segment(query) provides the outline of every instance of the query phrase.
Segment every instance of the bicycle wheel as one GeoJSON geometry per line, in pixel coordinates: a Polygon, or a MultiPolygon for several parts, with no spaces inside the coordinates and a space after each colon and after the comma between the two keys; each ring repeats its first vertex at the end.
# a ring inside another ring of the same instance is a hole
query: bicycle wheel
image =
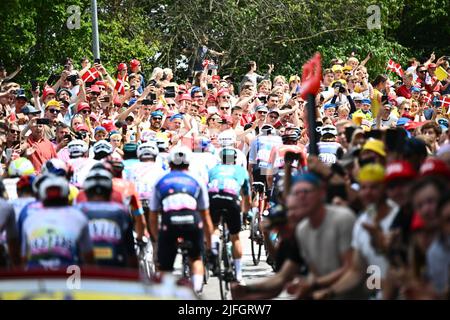
{"type": "Polygon", "coordinates": [[[252,218],[251,225],[251,232],[250,236],[251,242],[251,250],[253,262],[256,267],[259,264],[261,256],[262,248],[262,235],[259,228],[260,220],[260,216],[259,212],[256,212],[252,218]]]}
{"type": "Polygon", "coordinates": [[[206,284],[208,283],[210,274],[210,270],[208,262],[204,253],[202,257],[204,268],[204,270],[203,283],[206,284]]]}
{"type": "Polygon", "coordinates": [[[233,272],[231,252],[230,253],[227,247],[228,239],[226,236],[222,235],[222,241],[220,242],[219,259],[219,267],[220,271],[219,276],[220,291],[222,300],[227,300],[231,299],[230,283],[234,278],[233,272]]]}

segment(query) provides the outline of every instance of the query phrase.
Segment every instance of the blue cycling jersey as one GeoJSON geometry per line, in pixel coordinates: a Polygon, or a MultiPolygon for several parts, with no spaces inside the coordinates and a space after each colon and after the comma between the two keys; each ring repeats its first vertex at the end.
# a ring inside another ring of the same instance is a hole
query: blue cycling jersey
{"type": "Polygon", "coordinates": [[[172,171],[161,178],[156,184],[153,195],[150,199],[149,207],[151,211],[158,211],[169,212],[185,210],[193,210],[191,211],[205,210],[209,208],[209,202],[207,190],[205,184],[201,182],[187,171],[172,171]]]}
{"type": "Polygon", "coordinates": [[[229,165],[219,164],[209,171],[209,178],[208,191],[211,193],[217,193],[222,192],[233,195],[238,196],[242,188],[245,195],[249,195],[250,189],[250,185],[248,172],[241,166],[237,165],[229,165]]]}

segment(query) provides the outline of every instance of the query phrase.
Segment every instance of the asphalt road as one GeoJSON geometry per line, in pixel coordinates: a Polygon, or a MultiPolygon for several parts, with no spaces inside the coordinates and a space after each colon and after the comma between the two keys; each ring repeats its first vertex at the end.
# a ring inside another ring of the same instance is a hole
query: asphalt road
{"type": "MultiPolygon", "coordinates": [[[[266,263],[266,258],[265,251],[263,248],[260,262],[256,267],[253,263],[251,252],[251,245],[249,237],[250,231],[246,230],[246,231],[241,232],[241,241],[243,245],[243,257],[242,261],[243,273],[243,277],[246,284],[249,284],[260,281],[274,274],[271,266],[266,263]]],[[[218,278],[210,276],[208,283],[204,286],[203,291],[202,299],[209,300],[220,300],[220,290],[218,278]]],[[[181,257],[177,256],[175,267],[175,275],[181,275],[181,257]]],[[[285,299],[289,296],[283,293],[277,299],[285,299]]]]}

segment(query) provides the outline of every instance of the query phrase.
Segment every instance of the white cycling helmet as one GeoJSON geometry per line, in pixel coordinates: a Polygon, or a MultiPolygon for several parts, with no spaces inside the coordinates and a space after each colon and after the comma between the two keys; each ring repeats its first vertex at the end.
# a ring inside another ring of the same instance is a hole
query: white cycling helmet
{"type": "Polygon", "coordinates": [[[113,152],[113,148],[111,144],[105,140],[98,140],[93,146],[93,150],[94,154],[97,154],[101,152],[106,152],[104,153],[110,154],[113,152]]]}
{"type": "Polygon", "coordinates": [[[69,168],[65,162],[57,158],[53,158],[44,163],[41,168],[41,173],[44,174],[53,174],[57,176],[65,177],[67,174],[69,170],[69,168]]]}
{"type": "Polygon", "coordinates": [[[188,147],[184,146],[174,147],[170,152],[169,157],[169,163],[176,164],[174,165],[179,165],[184,164],[189,165],[192,156],[192,152],[188,147]]]}
{"type": "Polygon", "coordinates": [[[137,152],[137,156],[139,159],[144,158],[154,158],[158,155],[159,151],[158,147],[156,142],[152,141],[150,141],[142,144],[138,146],[137,152]]]}
{"type": "Polygon", "coordinates": [[[85,154],[88,150],[88,146],[86,142],[82,140],[71,140],[73,141],[69,142],[68,147],[69,153],[71,158],[81,157],[85,155],[85,154]]]}
{"type": "Polygon", "coordinates": [[[69,189],[69,185],[68,181],[64,178],[56,176],[48,176],[39,186],[39,199],[42,201],[48,200],[63,199],[67,199],[69,195],[70,190],[69,189]]]}
{"type": "Polygon", "coordinates": [[[337,128],[335,126],[331,125],[326,125],[321,127],[320,132],[322,136],[326,134],[327,134],[331,135],[336,136],[338,135],[337,128]]]}
{"type": "Polygon", "coordinates": [[[162,152],[166,152],[169,147],[169,140],[165,138],[161,137],[156,137],[156,142],[158,149],[162,152]]]}
{"type": "Polygon", "coordinates": [[[35,174],[35,170],[33,165],[29,159],[21,157],[11,162],[8,168],[8,173],[9,177],[20,177],[26,175],[31,175],[35,174]]]}
{"type": "Polygon", "coordinates": [[[232,130],[226,130],[218,135],[217,140],[219,144],[223,147],[230,147],[234,146],[237,140],[236,133],[232,130]]]}
{"type": "Polygon", "coordinates": [[[112,175],[108,170],[100,168],[95,168],[97,169],[92,169],[87,176],[83,184],[83,189],[85,190],[89,190],[93,188],[98,188],[111,190],[113,186],[112,185],[112,180],[113,176],[112,175]]]}

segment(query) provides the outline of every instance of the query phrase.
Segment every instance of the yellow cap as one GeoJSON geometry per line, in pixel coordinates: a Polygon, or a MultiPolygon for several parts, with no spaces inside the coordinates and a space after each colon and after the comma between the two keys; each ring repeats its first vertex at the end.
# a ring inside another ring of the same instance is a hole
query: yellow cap
{"type": "Polygon", "coordinates": [[[366,141],[366,142],[363,146],[361,152],[368,150],[372,151],[384,157],[386,156],[385,147],[384,149],[384,144],[381,140],[375,139],[370,139],[366,141]]]}
{"type": "Polygon", "coordinates": [[[58,109],[60,109],[60,103],[57,101],[53,99],[54,100],[50,100],[47,104],[45,108],[54,107],[58,109]]]}
{"type": "Polygon", "coordinates": [[[371,163],[365,165],[359,170],[357,178],[358,182],[384,182],[385,170],[383,166],[377,163],[371,163]]]}
{"type": "Polygon", "coordinates": [[[340,65],[333,65],[332,67],[332,71],[335,72],[344,70],[342,69],[344,68],[340,65]]]}
{"type": "Polygon", "coordinates": [[[347,71],[352,71],[352,66],[347,65],[342,68],[342,69],[344,72],[347,71]]]}
{"type": "Polygon", "coordinates": [[[289,78],[289,82],[298,81],[300,81],[300,77],[297,75],[293,75],[289,78]]]}

